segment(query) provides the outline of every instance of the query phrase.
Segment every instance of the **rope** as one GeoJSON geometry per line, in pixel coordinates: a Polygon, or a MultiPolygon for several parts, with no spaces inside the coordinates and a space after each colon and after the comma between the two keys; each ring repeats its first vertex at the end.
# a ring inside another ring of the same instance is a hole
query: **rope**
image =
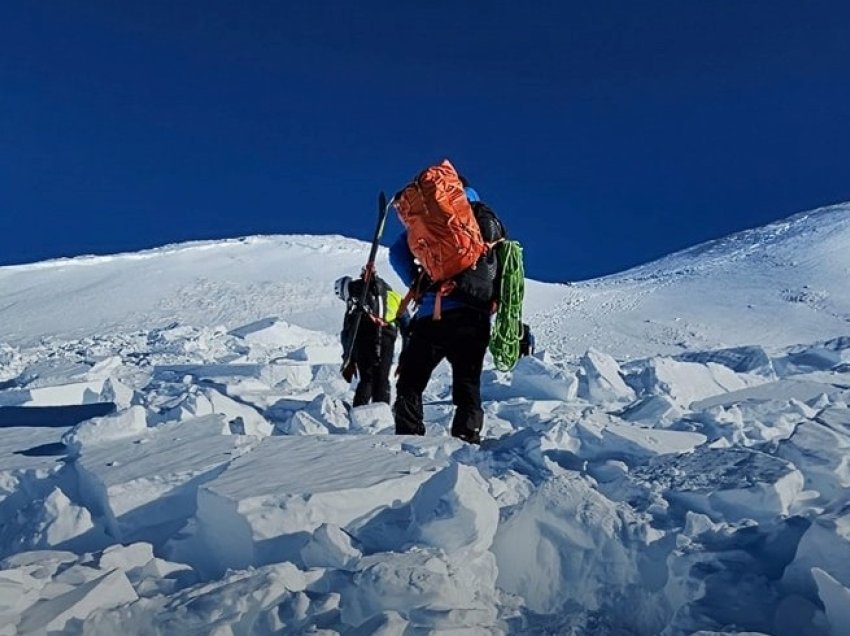
{"type": "Polygon", "coordinates": [[[524,272],[521,245],[515,241],[503,241],[498,247],[498,259],[502,266],[502,270],[499,305],[492,331],[489,346],[496,368],[501,371],[511,371],[519,359],[520,345],[522,334],[522,308],[524,292],[524,272]]]}

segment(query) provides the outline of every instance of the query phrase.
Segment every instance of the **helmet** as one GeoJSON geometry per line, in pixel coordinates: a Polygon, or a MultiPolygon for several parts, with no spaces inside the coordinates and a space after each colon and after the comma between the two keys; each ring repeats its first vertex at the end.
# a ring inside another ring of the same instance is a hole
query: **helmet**
{"type": "Polygon", "coordinates": [[[351,280],[352,280],[350,276],[343,276],[336,280],[334,284],[334,291],[336,296],[342,300],[347,302],[349,298],[349,287],[351,280]]]}

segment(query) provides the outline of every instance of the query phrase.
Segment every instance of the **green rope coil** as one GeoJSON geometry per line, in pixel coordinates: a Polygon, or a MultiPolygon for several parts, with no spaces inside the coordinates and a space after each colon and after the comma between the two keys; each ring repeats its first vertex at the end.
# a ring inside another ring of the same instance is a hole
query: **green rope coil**
{"type": "Polygon", "coordinates": [[[489,346],[496,368],[501,371],[509,371],[514,368],[520,356],[520,343],[522,336],[522,310],[524,291],[524,271],[521,245],[515,241],[506,240],[498,245],[498,258],[502,268],[499,306],[492,331],[489,346]]]}

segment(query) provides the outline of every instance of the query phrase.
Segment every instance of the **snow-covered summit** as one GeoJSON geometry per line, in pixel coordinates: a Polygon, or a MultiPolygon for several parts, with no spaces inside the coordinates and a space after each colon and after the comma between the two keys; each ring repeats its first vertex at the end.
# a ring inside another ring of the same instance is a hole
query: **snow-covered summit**
{"type": "MultiPolygon", "coordinates": [[[[674,353],[687,349],[757,344],[776,347],[842,335],[850,318],[850,299],[845,291],[850,268],[850,203],[796,215],[785,220],[697,246],[619,274],[568,285],[529,282],[525,315],[537,329],[541,344],[554,353],[577,356],[592,346],[620,356],[637,357],[659,352],[674,353]]],[[[131,329],[150,329],[176,322],[193,325],[233,327],[274,314],[303,327],[333,333],[339,328],[338,305],[331,292],[334,278],[359,271],[368,248],[363,242],[338,236],[256,236],[219,241],[201,241],[112,256],[87,256],[0,268],[2,339],[12,343],[35,342],[42,336],[82,337],[131,329]]],[[[393,284],[400,285],[387,263],[386,249],[379,251],[378,270],[393,284]]]]}

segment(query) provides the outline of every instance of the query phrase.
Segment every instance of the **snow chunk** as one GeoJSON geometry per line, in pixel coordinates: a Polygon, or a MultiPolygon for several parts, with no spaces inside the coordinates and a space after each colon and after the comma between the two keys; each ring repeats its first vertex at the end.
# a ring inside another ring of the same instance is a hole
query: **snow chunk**
{"type": "Polygon", "coordinates": [[[847,494],[850,484],[850,427],[845,424],[846,432],[837,427],[827,425],[834,418],[850,424],[850,410],[830,408],[822,412],[816,421],[805,421],[796,426],[792,435],[788,440],[781,442],[777,454],[793,463],[805,476],[807,488],[815,490],[820,494],[824,502],[834,501],[847,494]]]}
{"type": "Polygon", "coordinates": [[[310,343],[327,344],[329,340],[328,334],[307,329],[294,325],[275,317],[268,317],[231,330],[229,334],[244,340],[251,345],[272,348],[290,349],[303,346],[305,342],[310,343]]]}
{"type": "Polygon", "coordinates": [[[734,391],[725,394],[698,400],[690,404],[693,411],[704,410],[718,406],[724,406],[749,401],[772,401],[785,402],[793,399],[803,403],[818,399],[825,394],[829,400],[830,395],[841,391],[822,381],[809,380],[803,377],[792,379],[784,379],[734,391]]]}
{"type": "Polygon", "coordinates": [[[665,497],[695,511],[703,513],[715,520],[740,521],[747,518],[766,523],[788,513],[791,506],[803,491],[803,475],[787,461],[754,450],[736,447],[728,448],[711,448],[701,445],[690,454],[661,457],[651,461],[647,466],[638,467],[631,472],[632,476],[665,489],[665,497]]]}
{"type": "Polygon", "coordinates": [[[786,568],[782,582],[807,597],[813,597],[815,585],[812,575],[813,569],[821,569],[844,587],[850,587],[850,508],[845,508],[842,512],[826,514],[814,519],[811,525],[804,534],[799,543],[794,561],[786,568]]]}
{"type": "Polygon", "coordinates": [[[100,379],[90,381],[69,383],[56,386],[48,386],[37,388],[20,389],[0,392],[0,406],[61,406],[90,404],[103,402],[101,395],[104,390],[105,380],[100,379]]]}
{"type": "Polygon", "coordinates": [[[423,439],[409,444],[393,437],[389,443],[373,437],[328,436],[266,437],[249,455],[234,460],[227,470],[199,490],[196,539],[203,547],[195,552],[200,556],[195,568],[208,572],[221,572],[228,568],[241,568],[283,560],[299,563],[301,551],[310,535],[325,522],[347,530],[356,523],[362,524],[382,510],[409,502],[419,487],[432,474],[428,471],[444,466],[447,460],[430,459],[428,448],[443,445],[443,441],[423,439]]]}
{"type": "Polygon", "coordinates": [[[132,437],[123,435],[118,443],[113,440],[82,444],[76,464],[83,497],[90,508],[104,513],[111,533],[121,541],[143,539],[157,541],[161,532],[173,531],[194,513],[196,490],[200,484],[214,477],[235,457],[247,451],[258,442],[258,438],[222,435],[222,416],[214,415],[148,429],[132,437]]]}
{"type": "Polygon", "coordinates": [[[665,427],[681,419],[685,412],[673,399],[665,395],[647,396],[626,409],[618,415],[623,419],[633,422],[638,422],[665,427]]]}
{"type": "Polygon", "coordinates": [[[363,558],[350,587],[344,594],[345,602],[341,606],[341,618],[345,623],[363,628],[374,625],[375,617],[385,617],[387,612],[394,612],[413,625],[439,632],[456,630],[455,633],[491,633],[496,624],[497,614],[493,586],[495,567],[491,565],[489,577],[480,572],[476,573],[432,550],[414,549],[404,553],[381,553],[363,558]]]}
{"type": "MultiPolygon", "coordinates": [[[[498,585],[502,590],[521,596],[529,610],[547,614],[561,612],[573,602],[590,610],[604,610],[613,615],[630,611],[612,604],[612,599],[621,598],[624,593],[636,594],[643,583],[637,563],[637,551],[649,542],[646,528],[625,505],[612,502],[593,489],[586,478],[567,472],[548,480],[499,527],[493,544],[498,566],[498,585]]],[[[640,627],[640,617],[631,615],[624,623],[640,627]]],[[[656,632],[658,628],[638,630],[656,632]]]]}
{"type": "Polygon", "coordinates": [[[522,397],[532,400],[557,400],[568,401],[576,398],[578,390],[578,380],[575,374],[564,371],[552,364],[543,361],[532,355],[521,358],[514,369],[511,382],[511,395],[522,397]]]}
{"type": "Polygon", "coordinates": [[[21,633],[33,633],[41,630],[48,631],[65,629],[67,622],[72,619],[84,619],[96,611],[115,607],[135,601],[138,597],[124,573],[119,570],[113,570],[91,581],[84,583],[65,593],[55,597],[41,600],[22,613],[18,628],[21,633]]]}
{"type": "Polygon", "coordinates": [[[581,368],[583,372],[579,382],[578,396],[592,402],[603,403],[621,401],[631,401],[635,399],[635,393],[625,382],[622,377],[620,367],[612,356],[590,348],[581,359],[581,368]]]}
{"type": "MultiPolygon", "coordinates": [[[[45,498],[37,499],[19,511],[14,521],[10,519],[0,526],[0,544],[6,554],[14,546],[15,551],[44,549],[72,543],[75,549],[84,549],[90,545],[80,538],[87,533],[94,530],[95,526],[88,510],[72,503],[61,489],[55,486],[45,498]]],[[[100,532],[93,532],[90,541],[95,543],[104,539],[100,532]]]]}
{"type": "Polygon", "coordinates": [[[694,402],[716,395],[742,389],[765,381],[759,376],[748,376],[736,373],[727,367],[711,362],[704,364],[677,361],[671,358],[660,357],[649,360],[642,375],[641,382],[647,392],[657,395],[667,395],[679,406],[697,408],[694,402]]]}
{"type": "Polygon", "coordinates": [[[850,626],[850,589],[842,585],[826,572],[818,568],[812,568],[812,574],[818,587],[818,594],[824,605],[830,628],[831,634],[840,634],[850,626]]]}
{"type": "Polygon", "coordinates": [[[582,418],[576,425],[580,446],[577,452],[584,459],[604,459],[614,457],[647,458],[660,455],[687,453],[706,442],[706,437],[700,433],[644,428],[624,422],[612,416],[596,413],[592,413],[582,418]]]}
{"type": "Polygon", "coordinates": [[[307,543],[300,551],[301,559],[306,568],[323,567],[328,568],[349,569],[363,554],[354,546],[350,535],[340,528],[332,524],[323,523],[314,532],[307,543]]]}
{"type": "Polygon", "coordinates": [[[776,376],[771,359],[763,348],[759,346],[744,346],[711,351],[687,352],[675,356],[674,360],[704,364],[711,363],[720,364],[738,373],[750,373],[760,375],[772,380],[776,378],[776,376]]]}
{"type": "Polygon", "coordinates": [[[146,410],[141,406],[133,406],[128,409],[112,415],[90,419],[79,424],[63,436],[63,442],[72,453],[79,453],[83,447],[110,443],[123,439],[134,437],[144,433],[147,429],[146,410]]]}
{"type": "Polygon", "coordinates": [[[804,369],[827,370],[841,365],[850,361],[850,336],[844,336],[814,345],[806,345],[790,348],[787,353],[787,361],[796,367],[804,369]]]}
{"type": "Polygon", "coordinates": [[[411,518],[409,532],[417,543],[441,548],[450,554],[460,553],[464,558],[480,554],[490,548],[499,520],[499,508],[492,496],[488,493],[488,486],[475,468],[452,462],[422,485],[411,502],[411,518]]]}
{"type": "Polygon", "coordinates": [[[389,405],[384,403],[375,403],[354,408],[350,411],[351,421],[351,428],[352,432],[360,432],[370,434],[377,434],[394,433],[395,425],[392,411],[389,405]]]}

